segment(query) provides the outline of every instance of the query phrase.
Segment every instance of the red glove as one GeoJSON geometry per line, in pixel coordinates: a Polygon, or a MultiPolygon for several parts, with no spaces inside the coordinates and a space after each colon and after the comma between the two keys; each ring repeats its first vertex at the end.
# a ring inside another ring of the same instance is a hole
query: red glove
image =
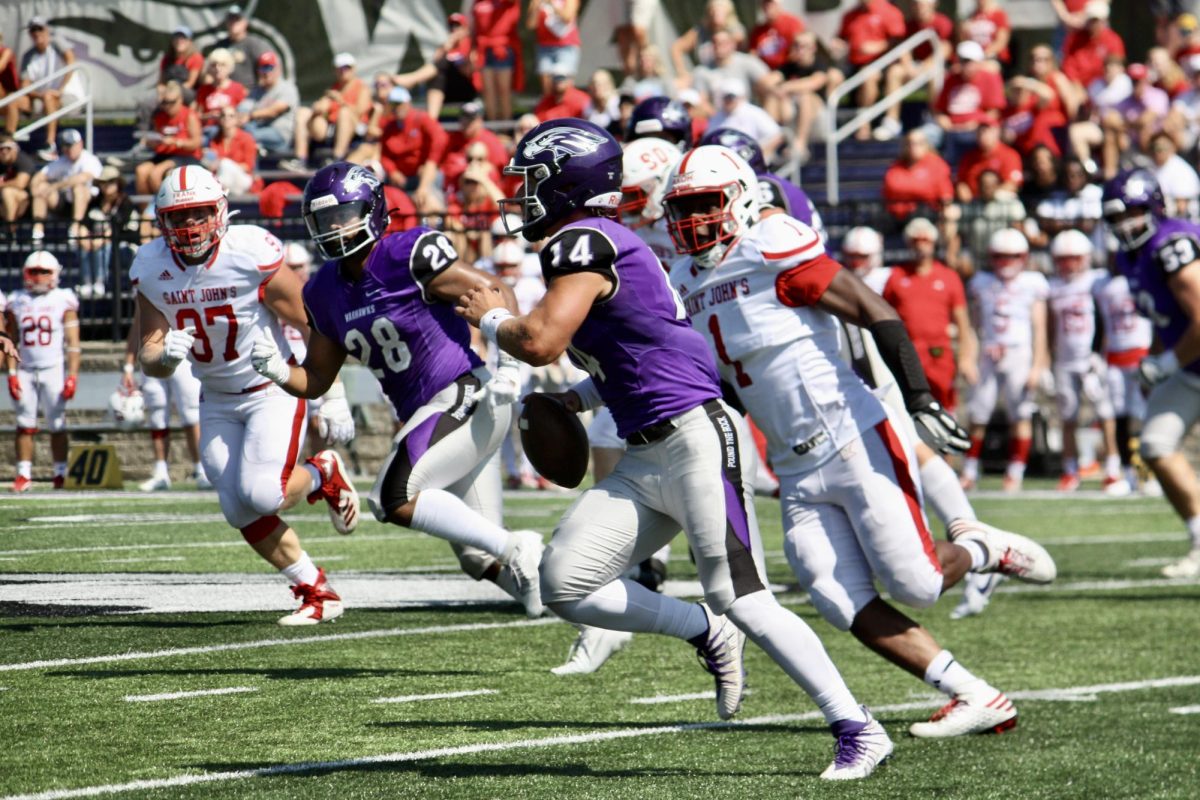
{"type": "Polygon", "coordinates": [[[61,395],[64,400],[71,400],[75,395],[77,387],[77,380],[76,376],[67,376],[65,380],[61,395]]]}
{"type": "Polygon", "coordinates": [[[19,377],[16,375],[8,375],[8,387],[10,395],[13,400],[20,400],[22,393],[19,377]]]}

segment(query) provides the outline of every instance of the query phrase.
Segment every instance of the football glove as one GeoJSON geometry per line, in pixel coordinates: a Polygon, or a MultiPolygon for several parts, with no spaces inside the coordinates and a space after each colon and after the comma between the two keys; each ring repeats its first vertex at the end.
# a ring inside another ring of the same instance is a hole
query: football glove
{"type": "Polygon", "coordinates": [[[67,376],[64,381],[63,390],[62,388],[61,396],[63,400],[70,400],[74,398],[77,388],[77,378],[74,376],[67,376]]]}
{"type": "Polygon", "coordinates": [[[291,375],[291,368],[283,357],[274,341],[269,338],[261,338],[254,342],[251,353],[251,364],[258,373],[277,384],[284,384],[291,375]]]}
{"type": "Polygon", "coordinates": [[[478,402],[485,398],[491,408],[514,404],[521,396],[521,379],[519,362],[512,356],[501,350],[499,354],[497,367],[493,376],[487,383],[474,392],[472,399],[478,402]]]}
{"type": "Polygon", "coordinates": [[[1147,356],[1138,364],[1138,380],[1147,391],[1165,380],[1179,369],[1178,359],[1172,350],[1166,350],[1161,353],[1147,356]]]}
{"type": "Polygon", "coordinates": [[[910,412],[919,436],[924,443],[937,452],[942,453],[965,453],[970,447],[969,435],[947,411],[931,397],[915,405],[910,412]]]}
{"type": "Polygon", "coordinates": [[[189,328],[169,330],[164,339],[161,362],[165,366],[173,370],[187,357],[192,348],[195,338],[195,328],[189,328]]]}
{"type": "Polygon", "coordinates": [[[344,444],[352,440],[356,433],[353,416],[345,396],[344,384],[336,381],[324,396],[324,400],[317,414],[318,434],[329,444],[344,444]]]}

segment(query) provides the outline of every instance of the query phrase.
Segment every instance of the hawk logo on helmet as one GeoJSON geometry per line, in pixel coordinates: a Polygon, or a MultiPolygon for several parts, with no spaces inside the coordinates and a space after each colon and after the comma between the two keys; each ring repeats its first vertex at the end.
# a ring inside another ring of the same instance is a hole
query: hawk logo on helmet
{"type": "Polygon", "coordinates": [[[1139,177],[1135,176],[1126,183],[1126,193],[1130,196],[1135,197],[1139,197],[1147,193],[1147,188],[1144,181],[1139,177]]]}
{"type": "Polygon", "coordinates": [[[584,130],[569,128],[561,128],[544,132],[526,143],[522,149],[523,156],[528,159],[548,150],[556,161],[569,156],[582,156],[596,152],[606,141],[603,137],[584,130]]]}
{"type": "Polygon", "coordinates": [[[373,189],[380,185],[380,181],[372,171],[361,167],[356,167],[349,170],[341,182],[344,190],[349,193],[353,193],[360,187],[365,185],[373,189]]]}

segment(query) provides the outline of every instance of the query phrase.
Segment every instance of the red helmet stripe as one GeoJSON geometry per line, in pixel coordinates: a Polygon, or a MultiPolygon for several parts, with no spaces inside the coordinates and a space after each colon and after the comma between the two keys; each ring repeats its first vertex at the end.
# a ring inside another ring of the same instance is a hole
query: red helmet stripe
{"type": "Polygon", "coordinates": [[[180,191],[185,191],[187,188],[187,171],[188,167],[184,166],[180,171],[179,183],[179,187],[180,191]]]}

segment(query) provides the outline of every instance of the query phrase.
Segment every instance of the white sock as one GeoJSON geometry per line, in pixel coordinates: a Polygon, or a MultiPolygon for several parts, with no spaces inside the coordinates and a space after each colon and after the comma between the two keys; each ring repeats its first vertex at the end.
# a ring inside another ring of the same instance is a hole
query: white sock
{"type": "Polygon", "coordinates": [[[1006,470],[1007,477],[1014,480],[1022,480],[1026,470],[1026,463],[1024,462],[1013,460],[1008,463],[1006,470]]]}
{"type": "Polygon", "coordinates": [[[1191,540],[1192,549],[1200,548],[1200,515],[1187,520],[1187,525],[1191,540]]]}
{"type": "Polygon", "coordinates": [[[305,463],[301,466],[309,473],[312,483],[311,487],[306,494],[311,494],[321,489],[323,482],[322,474],[319,468],[309,463],[305,463]]]}
{"type": "Polygon", "coordinates": [[[613,630],[640,633],[658,633],[686,640],[700,636],[706,632],[708,626],[707,617],[699,604],[686,602],[652,591],[630,580],[621,578],[601,587],[589,595],[578,600],[555,603],[553,610],[569,622],[613,630]]]}
{"type": "Polygon", "coordinates": [[[32,462],[30,461],[17,461],[17,471],[18,475],[27,479],[31,478],[32,462]]]}
{"type": "Polygon", "coordinates": [[[979,476],[979,458],[968,457],[964,458],[962,476],[968,480],[977,481],[979,476]]]}
{"type": "Polygon", "coordinates": [[[927,667],[924,678],[925,682],[934,688],[948,695],[953,696],[970,687],[970,684],[980,680],[955,660],[949,650],[942,650],[933,659],[927,667]]]}
{"type": "Polygon", "coordinates": [[[54,462],[53,467],[53,477],[61,477],[66,475],[67,466],[66,462],[54,462]]]}
{"type": "Polygon", "coordinates": [[[986,564],[987,558],[987,552],[983,545],[976,541],[972,540],[961,539],[954,543],[964,549],[970,554],[972,561],[971,571],[980,569],[986,564]]]}
{"type": "Polygon", "coordinates": [[[166,460],[156,460],[154,464],[154,469],[153,474],[155,478],[165,477],[169,477],[169,468],[166,460]]]}
{"type": "Polygon", "coordinates": [[[292,583],[297,585],[302,584],[312,585],[317,581],[319,573],[317,568],[306,552],[303,551],[297,561],[281,570],[282,574],[292,583]]]}
{"type": "Polygon", "coordinates": [[[1105,459],[1105,477],[1113,479],[1118,479],[1121,474],[1121,464],[1119,454],[1108,454],[1105,459]]]}
{"type": "Polygon", "coordinates": [[[964,519],[975,520],[977,517],[952,467],[941,457],[933,457],[920,467],[920,478],[924,491],[924,498],[942,523],[947,526],[956,519],[964,519]]]}
{"type": "Polygon", "coordinates": [[[454,543],[483,550],[502,561],[510,545],[512,536],[509,531],[485,518],[465,504],[462,500],[446,491],[438,489],[424,489],[418,494],[412,516],[411,527],[454,543]]]}
{"type": "Polygon", "coordinates": [[[866,720],[860,707],[814,631],[798,616],[780,605],[769,591],[764,590],[737,598],[726,613],[729,619],[772,658],[816,703],[829,723],[846,719],[862,722],[866,720]]]}

